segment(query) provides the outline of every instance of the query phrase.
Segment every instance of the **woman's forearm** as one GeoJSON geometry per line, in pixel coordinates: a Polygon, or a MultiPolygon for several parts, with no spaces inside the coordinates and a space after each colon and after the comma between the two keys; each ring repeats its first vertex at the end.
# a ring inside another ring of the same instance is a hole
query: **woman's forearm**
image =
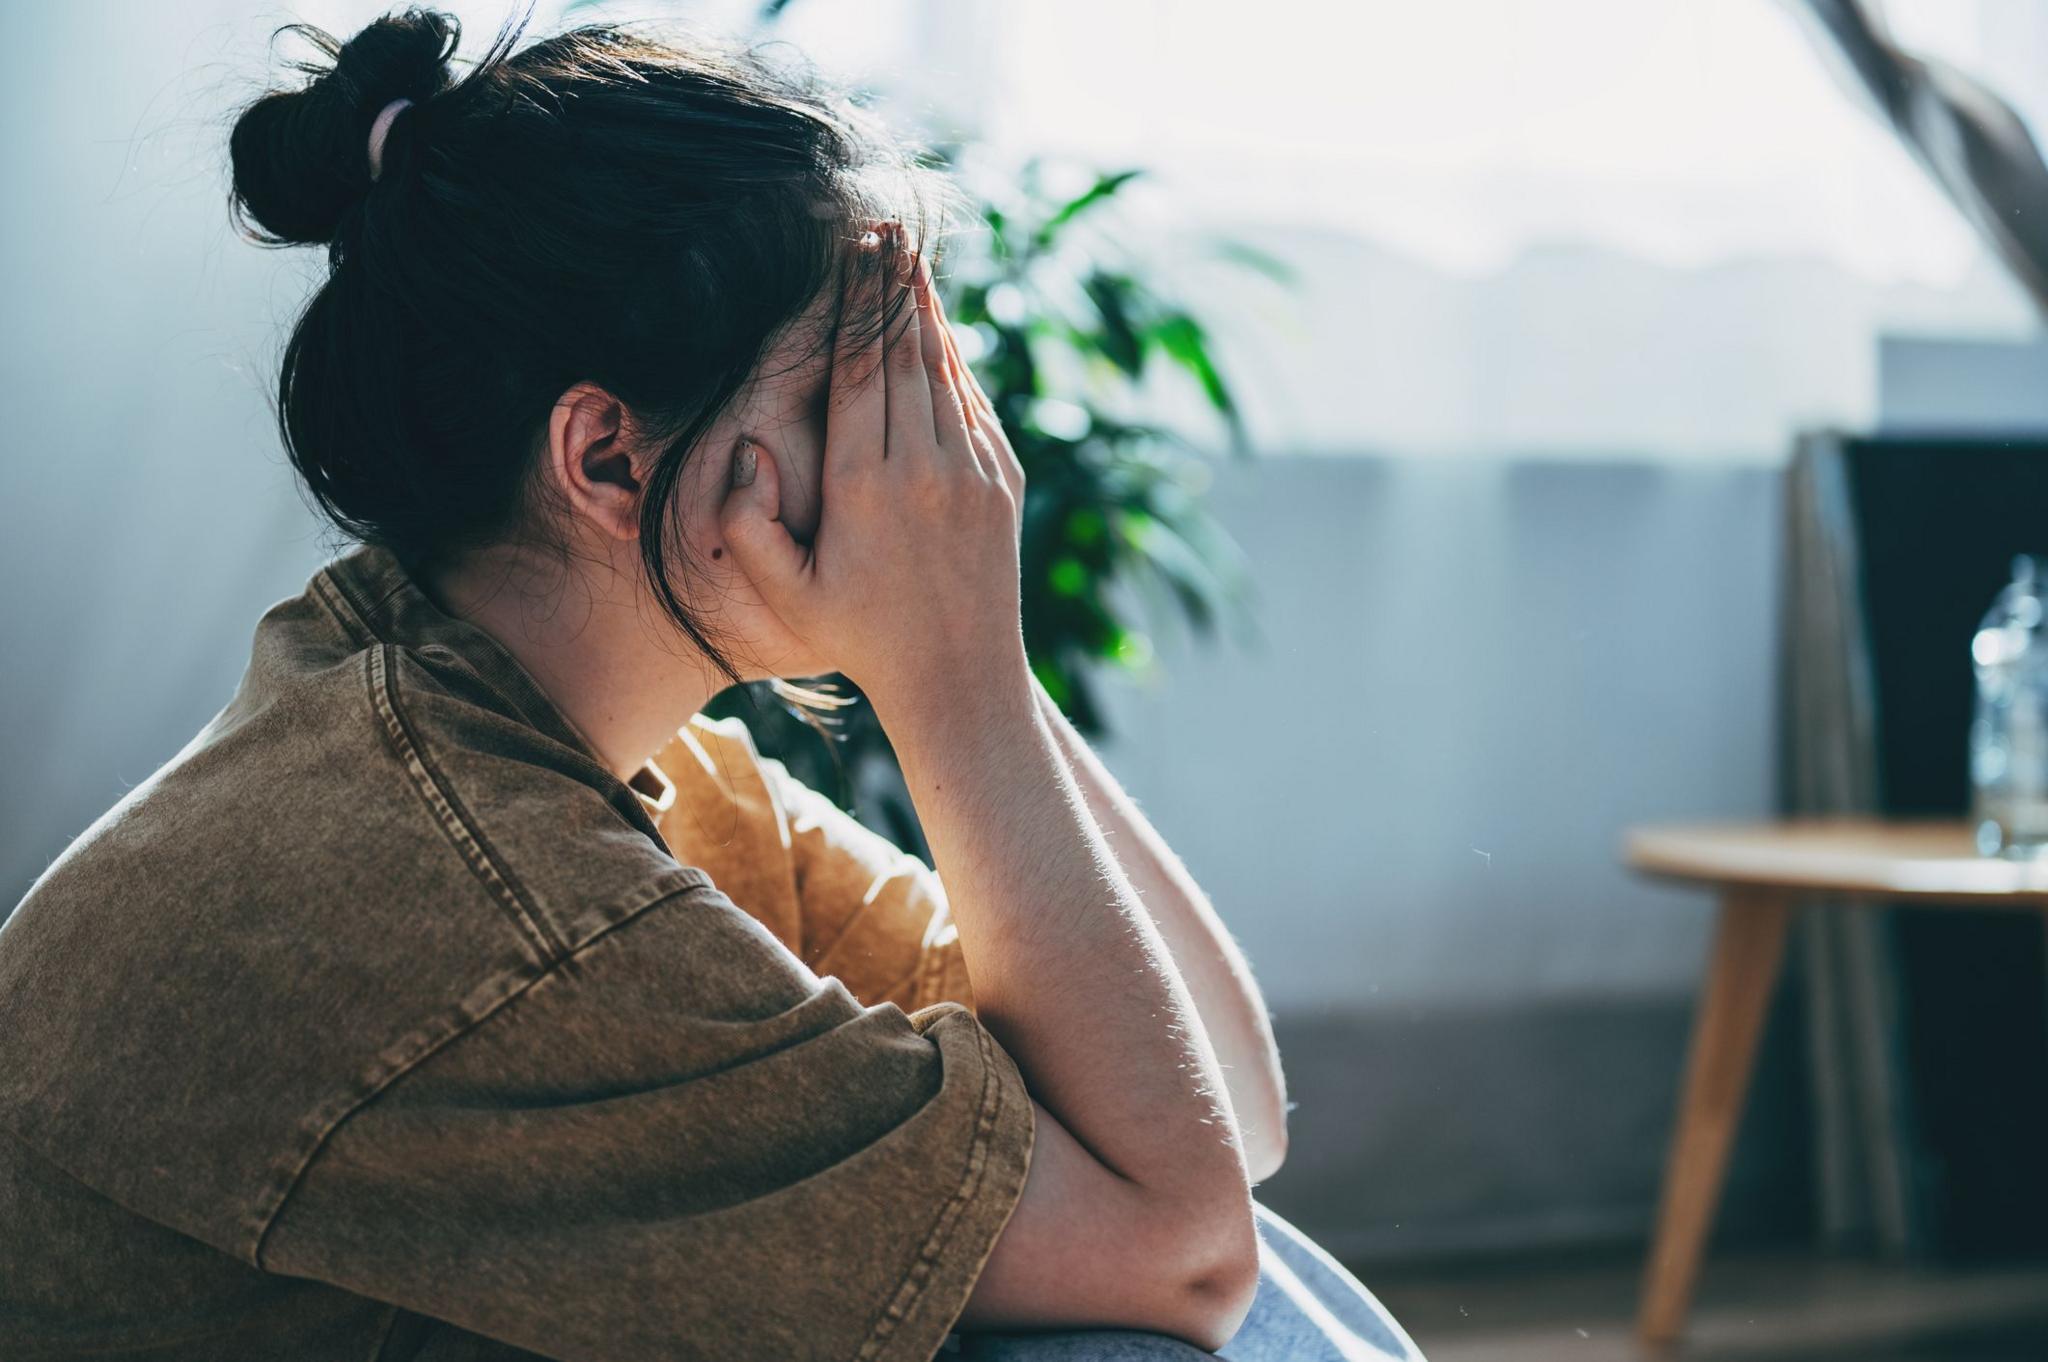
{"type": "Polygon", "coordinates": [[[978,1015],[1015,1058],[1037,1098],[1099,1161],[1128,1181],[1180,1205],[1214,1207],[1222,1225],[1250,1224],[1248,1180],[1218,1062],[1193,1001],[1159,932],[1107,846],[1041,711],[1020,655],[1015,673],[978,676],[970,687],[936,680],[899,704],[889,695],[870,695],[896,750],[946,891],[973,981],[978,1015]]]}
{"type": "Polygon", "coordinates": [[[1245,958],[1212,905],[1181,861],[1042,687],[1033,681],[1039,707],[1110,849],[1174,957],[1217,1054],[1238,1123],[1252,1180],[1260,1182],[1279,1168],[1286,1151],[1286,1103],[1284,1077],[1266,1006],[1245,958]]]}

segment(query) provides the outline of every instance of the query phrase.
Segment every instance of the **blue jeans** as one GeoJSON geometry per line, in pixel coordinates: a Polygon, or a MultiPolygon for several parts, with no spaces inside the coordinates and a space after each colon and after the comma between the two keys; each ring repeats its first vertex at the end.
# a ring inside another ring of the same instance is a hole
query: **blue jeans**
{"type": "MultiPolygon", "coordinates": [[[[1262,1276],[1253,1307],[1238,1333],[1216,1354],[1228,1362],[1424,1362],[1410,1338],[1363,1285],[1323,1250],[1278,1216],[1262,1206],[1257,1208],[1262,1276]]],[[[958,1357],[983,1362],[1195,1362],[1213,1356],[1179,1339],[1142,1331],[1082,1330],[1026,1333],[975,1333],[958,1336],[958,1357]]]]}

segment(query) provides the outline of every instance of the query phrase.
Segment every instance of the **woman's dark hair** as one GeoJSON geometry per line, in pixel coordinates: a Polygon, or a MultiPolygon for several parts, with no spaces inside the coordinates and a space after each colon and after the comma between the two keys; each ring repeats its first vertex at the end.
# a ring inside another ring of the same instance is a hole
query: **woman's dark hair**
{"type": "Polygon", "coordinates": [[[252,238],[270,245],[326,245],[329,270],[294,328],[281,363],[277,414],[287,452],[318,507],[348,536],[384,546],[415,568],[509,537],[547,538],[537,473],[551,407],[570,385],[589,380],[621,399],[636,435],[661,449],[645,482],[639,545],[650,584],[666,611],[727,677],[739,674],[675,587],[669,562],[683,554],[672,505],[684,463],[797,316],[831,287],[838,295],[820,345],[855,327],[871,337],[896,321],[908,291],[849,287],[855,270],[893,270],[889,253],[852,249],[877,219],[904,221],[905,249],[920,249],[957,191],[807,66],[770,61],[767,49],[655,38],[611,25],[584,26],[520,46],[521,21],[510,22],[460,77],[450,71],[460,29],[451,15],[411,8],[373,21],[346,43],[301,24],[285,30],[310,42],[326,60],[298,64],[309,82],[264,95],[241,112],[230,139],[235,216],[252,238]],[[375,181],[368,160],[369,131],[380,110],[400,97],[414,101],[390,122],[375,181]]]}

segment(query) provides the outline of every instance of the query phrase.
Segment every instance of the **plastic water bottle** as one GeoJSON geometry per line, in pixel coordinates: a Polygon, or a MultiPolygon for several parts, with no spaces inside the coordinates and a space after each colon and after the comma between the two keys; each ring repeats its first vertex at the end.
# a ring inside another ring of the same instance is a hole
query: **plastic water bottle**
{"type": "Polygon", "coordinates": [[[2014,559],[2012,582],[2002,591],[1972,640],[1976,682],[1975,712],[1970,735],[1973,815],[1979,852],[2014,858],[2048,856],[2048,621],[2048,560],[2024,555],[2014,559]]]}

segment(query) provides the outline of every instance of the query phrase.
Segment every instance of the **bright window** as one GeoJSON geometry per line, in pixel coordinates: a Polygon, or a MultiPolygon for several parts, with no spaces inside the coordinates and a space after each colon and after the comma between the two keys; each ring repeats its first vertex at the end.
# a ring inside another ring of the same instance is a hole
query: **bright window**
{"type": "MultiPolygon", "coordinates": [[[[1340,6],[1321,0],[1029,0],[904,0],[856,5],[794,0],[780,30],[826,66],[874,80],[894,118],[975,133],[1000,159],[1039,151],[1155,172],[1132,204],[1131,241],[1200,300],[1241,380],[1259,443],[1272,452],[1779,458],[1800,425],[1868,423],[1876,409],[1875,338],[1884,331],[2017,336],[2036,326],[2031,309],[1909,155],[1837,76],[1791,4],[1768,0],[1385,0],[1340,6]],[[1295,264],[1303,280],[1292,298],[1207,262],[1200,242],[1212,232],[1239,236],[1295,264]]],[[[1916,0],[1888,7],[1894,33],[1987,79],[2027,113],[2048,116],[2048,8],[2028,0],[1916,0]]]]}

